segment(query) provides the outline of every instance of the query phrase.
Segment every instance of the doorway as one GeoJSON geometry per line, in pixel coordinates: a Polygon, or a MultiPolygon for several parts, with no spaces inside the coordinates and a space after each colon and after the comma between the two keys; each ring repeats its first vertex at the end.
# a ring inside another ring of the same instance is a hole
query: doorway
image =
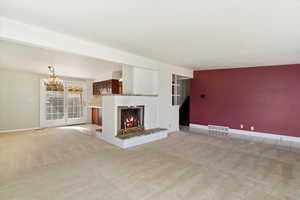
{"type": "Polygon", "coordinates": [[[179,125],[182,126],[189,126],[190,120],[190,95],[191,79],[182,78],[177,82],[179,82],[180,88],[179,95],[180,95],[179,120],[179,125]]]}
{"type": "Polygon", "coordinates": [[[69,125],[85,123],[87,114],[84,104],[86,100],[86,91],[85,82],[73,81],[63,81],[63,87],[59,89],[48,89],[44,84],[44,80],[41,80],[40,85],[40,127],[47,127],[69,125]]]}

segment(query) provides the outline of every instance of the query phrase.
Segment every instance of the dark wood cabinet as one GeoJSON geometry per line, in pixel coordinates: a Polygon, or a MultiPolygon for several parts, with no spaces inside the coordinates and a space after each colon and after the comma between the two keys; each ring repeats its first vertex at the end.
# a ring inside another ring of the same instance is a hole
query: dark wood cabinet
{"type": "Polygon", "coordinates": [[[123,88],[120,86],[121,84],[122,83],[117,80],[111,79],[113,80],[109,80],[98,82],[94,82],[93,85],[93,95],[97,95],[112,94],[119,94],[121,93],[120,88],[123,88]]]}
{"type": "Polygon", "coordinates": [[[102,126],[102,109],[96,108],[92,108],[92,124],[96,124],[100,126],[102,126]]]}
{"type": "MultiPolygon", "coordinates": [[[[94,82],[93,85],[93,95],[97,95],[116,94],[121,94],[122,92],[122,83],[117,80],[111,79],[113,80],[109,80],[98,82],[94,82]]],[[[102,109],[96,108],[92,108],[92,123],[97,125],[102,126],[102,109]]]]}

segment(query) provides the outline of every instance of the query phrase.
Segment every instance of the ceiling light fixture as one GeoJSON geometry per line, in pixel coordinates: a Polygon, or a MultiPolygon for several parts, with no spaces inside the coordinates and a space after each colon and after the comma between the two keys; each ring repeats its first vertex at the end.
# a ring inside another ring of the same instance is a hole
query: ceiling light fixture
{"type": "Polygon", "coordinates": [[[56,91],[63,91],[64,89],[63,82],[60,80],[58,78],[55,73],[55,70],[53,66],[48,66],[49,74],[49,78],[45,80],[44,79],[44,84],[47,88],[47,90],[56,91]]]}

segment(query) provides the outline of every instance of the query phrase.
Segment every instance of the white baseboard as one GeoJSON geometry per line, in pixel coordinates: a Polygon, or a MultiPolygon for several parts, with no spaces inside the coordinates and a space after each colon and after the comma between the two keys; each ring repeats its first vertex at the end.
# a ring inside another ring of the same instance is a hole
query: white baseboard
{"type": "Polygon", "coordinates": [[[161,131],[157,133],[151,133],[153,134],[139,136],[128,139],[122,140],[122,144],[121,148],[127,148],[143,144],[147,143],[152,142],[163,139],[168,137],[168,135],[167,131],[161,131]]]}
{"type": "Polygon", "coordinates": [[[189,127],[194,128],[196,128],[208,130],[208,126],[206,125],[193,124],[189,124],[189,127]]]}
{"type": "MultiPolygon", "coordinates": [[[[266,138],[275,140],[290,141],[295,142],[299,142],[300,144],[300,137],[284,136],[286,135],[268,133],[262,132],[250,131],[235,129],[229,129],[229,134],[233,134],[244,135],[249,136],[266,138]]],[[[207,131],[208,131],[208,126],[204,125],[194,124],[190,124],[190,127],[193,128],[199,129],[203,129],[207,131]]]]}
{"type": "Polygon", "coordinates": [[[32,128],[28,128],[22,129],[6,130],[0,130],[0,134],[3,133],[7,133],[18,132],[27,131],[40,129],[40,127],[36,127],[32,128]]]}
{"type": "Polygon", "coordinates": [[[109,134],[98,133],[97,138],[101,139],[109,143],[117,146],[124,149],[135,146],[147,143],[152,142],[163,139],[168,137],[168,131],[159,131],[161,132],[154,133],[147,135],[136,136],[136,137],[125,139],[120,139],[114,136],[110,137],[112,136],[105,137],[105,135],[111,135],[109,134]]]}
{"type": "MultiPolygon", "coordinates": [[[[90,124],[88,123],[82,123],[78,124],[70,124],[59,126],[48,126],[28,128],[22,129],[18,129],[4,130],[0,130],[0,134],[3,133],[7,133],[18,132],[27,131],[40,129],[49,128],[61,127],[66,126],[79,125],[86,124],[90,124]]],[[[102,126],[99,126],[99,128],[102,128],[102,126]]]]}

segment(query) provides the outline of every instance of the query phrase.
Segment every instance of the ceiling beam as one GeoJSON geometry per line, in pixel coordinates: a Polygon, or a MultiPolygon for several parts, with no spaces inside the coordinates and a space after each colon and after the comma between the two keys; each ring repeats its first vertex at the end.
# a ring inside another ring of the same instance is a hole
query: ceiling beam
{"type": "Polygon", "coordinates": [[[0,39],[5,40],[10,40],[29,45],[55,50],[96,58],[113,62],[147,68],[157,70],[166,69],[174,71],[176,74],[188,77],[193,77],[193,71],[179,66],[169,64],[145,57],[137,55],[124,51],[106,46],[104,45],[83,40],[60,33],[52,31],[32,25],[22,23],[9,19],[0,16],[0,39]]]}

